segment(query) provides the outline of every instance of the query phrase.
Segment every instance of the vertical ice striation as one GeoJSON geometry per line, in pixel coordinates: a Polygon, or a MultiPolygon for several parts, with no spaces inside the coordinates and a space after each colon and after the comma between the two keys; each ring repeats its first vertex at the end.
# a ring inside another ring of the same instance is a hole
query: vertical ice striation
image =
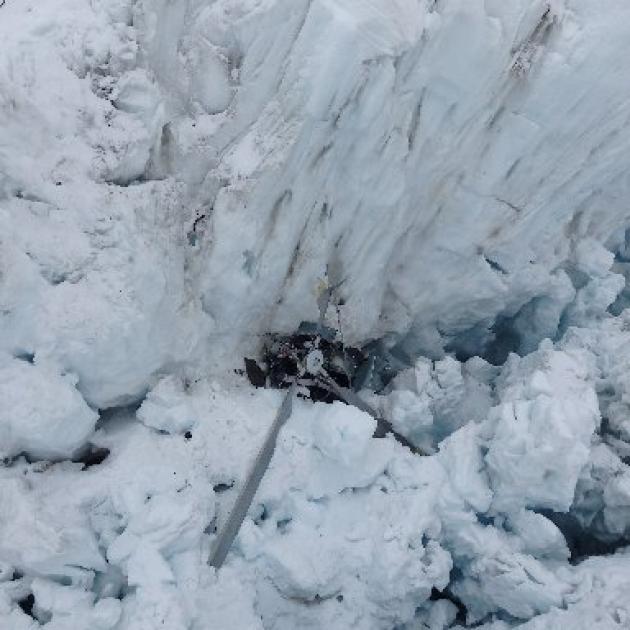
{"type": "Polygon", "coordinates": [[[346,341],[354,342],[408,332],[417,349],[437,354],[462,331],[476,330],[473,352],[487,341],[487,329],[497,317],[512,319],[534,341],[554,333],[561,314],[575,294],[566,274],[576,246],[586,236],[602,243],[627,223],[628,86],[624,55],[629,7],[619,0],[603,9],[597,2],[533,2],[377,0],[234,0],[89,4],[80,0],[66,0],[58,13],[43,4],[27,14],[9,2],[0,25],[8,50],[0,70],[2,124],[1,172],[4,275],[2,349],[46,356],[79,376],[78,387],[92,404],[106,407],[142,395],[156,370],[201,356],[216,362],[256,343],[258,334],[271,330],[292,331],[301,320],[316,320],[318,295],[332,287],[346,341]],[[61,239],[69,255],[58,256],[61,239]]]}
{"type": "Polygon", "coordinates": [[[587,235],[602,242],[627,221],[628,101],[627,73],[619,53],[625,48],[627,6],[620,2],[605,9],[595,2],[450,2],[315,0],[308,2],[236,2],[232,0],[197,9],[190,3],[175,41],[153,40],[161,56],[152,58],[158,78],[167,87],[176,75],[187,76],[189,101],[176,104],[180,113],[169,127],[171,172],[190,181],[193,205],[204,217],[204,230],[193,258],[193,277],[217,332],[238,337],[270,329],[293,330],[300,320],[315,319],[318,287],[336,284],[343,331],[349,340],[360,341],[387,333],[436,328],[448,337],[459,331],[490,324],[498,313],[511,318],[523,307],[561,310],[572,297],[563,268],[576,244],[587,235]],[[233,98],[222,114],[197,114],[203,103],[202,85],[189,60],[209,48],[220,53],[233,98]],[[176,40],[187,47],[179,65],[164,76],[164,47],[176,48],[176,40]]]}

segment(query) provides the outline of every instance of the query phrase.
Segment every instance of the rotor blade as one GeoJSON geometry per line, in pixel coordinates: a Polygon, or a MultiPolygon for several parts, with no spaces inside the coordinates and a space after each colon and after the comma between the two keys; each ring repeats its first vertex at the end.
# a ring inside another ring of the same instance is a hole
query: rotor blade
{"type": "Polygon", "coordinates": [[[377,427],[374,433],[374,437],[380,438],[385,436],[388,433],[392,433],[395,439],[415,453],[422,454],[422,452],[406,438],[395,430],[390,422],[381,416],[353,390],[338,385],[332,378],[323,371],[318,375],[318,379],[335,394],[345,402],[367,413],[377,420],[377,427]]]}
{"type": "Polygon", "coordinates": [[[246,516],[263,477],[268,467],[274,452],[279,431],[291,415],[293,399],[297,384],[293,383],[287,393],[272,425],[261,449],[258,454],[244,485],[237,498],[228,519],[218,537],[213,552],[208,564],[218,569],[222,566],[246,516]]]}

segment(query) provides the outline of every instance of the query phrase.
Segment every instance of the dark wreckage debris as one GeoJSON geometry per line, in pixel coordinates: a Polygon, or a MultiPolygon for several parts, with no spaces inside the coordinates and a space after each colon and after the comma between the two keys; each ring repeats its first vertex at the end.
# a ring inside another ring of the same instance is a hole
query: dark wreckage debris
{"type": "Polygon", "coordinates": [[[262,446],[250,470],[225,524],[219,533],[208,563],[218,570],[222,566],[239,531],[273,455],[279,432],[291,415],[293,398],[297,395],[319,402],[329,402],[340,401],[358,408],[375,418],[377,423],[373,437],[382,438],[391,433],[396,440],[416,454],[423,454],[403,436],[395,431],[391,423],[380,415],[352,389],[354,378],[358,370],[369,358],[365,352],[358,348],[346,346],[338,339],[335,331],[317,324],[301,324],[296,334],[288,336],[269,335],[264,346],[262,366],[252,358],[245,358],[245,373],[253,386],[288,390],[262,446]]]}

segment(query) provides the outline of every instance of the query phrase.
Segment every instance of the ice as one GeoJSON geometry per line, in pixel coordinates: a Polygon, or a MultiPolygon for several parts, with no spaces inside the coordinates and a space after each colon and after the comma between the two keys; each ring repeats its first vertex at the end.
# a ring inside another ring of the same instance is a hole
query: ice
{"type": "Polygon", "coordinates": [[[429,630],[442,630],[451,626],[455,620],[457,615],[457,608],[453,603],[447,600],[437,600],[432,606],[424,619],[420,618],[419,621],[423,622],[428,629],[429,630]]]}
{"type": "MultiPolygon", "coordinates": [[[[24,517],[11,516],[8,540],[19,530],[24,549],[37,550],[33,536],[43,539],[25,517],[64,505],[51,532],[62,534],[63,557],[29,562],[0,549],[0,559],[55,588],[67,588],[88,603],[94,591],[106,599],[123,595],[117,629],[158,628],[162,620],[174,629],[190,630],[199,622],[225,627],[293,628],[297,622],[304,626],[384,628],[397,624],[425,623],[434,628],[447,627],[455,615],[455,606],[446,600],[430,601],[432,589],[448,589],[467,607],[468,621],[481,620],[490,614],[506,614],[524,620],[555,614],[596,596],[586,574],[570,567],[564,536],[548,518],[526,508],[547,503],[546,485],[506,490],[510,463],[499,469],[490,456],[510,434],[492,414],[508,399],[543,397],[547,405],[567,410],[566,422],[577,422],[544,465],[573,470],[573,457],[590,438],[598,419],[590,404],[594,371],[585,349],[559,350],[544,346],[524,359],[513,358],[499,371],[476,360],[451,372],[470,375],[497,388],[497,398],[486,418],[470,420],[440,443],[436,456],[417,457],[391,439],[372,439],[373,418],[340,402],[332,405],[299,401],[279,440],[274,458],[225,565],[217,575],[205,563],[214,536],[213,519],[224,520],[281,399],[280,393],[200,380],[185,389],[176,377],[160,384],[158,410],[195,409],[196,421],[187,439],[179,430],[163,432],[136,421],[129,411],[110,419],[92,439],[112,451],[104,463],[86,470],[61,464],[36,472],[29,463],[20,464],[33,488],[33,503],[23,503],[25,488],[17,485],[13,496],[24,517]],[[107,554],[79,558],[75,555],[88,544],[70,536],[90,535],[107,554]],[[53,575],[70,575],[72,586],[55,586],[53,575]],[[214,495],[210,488],[221,482],[233,488],[214,495]],[[69,483],[79,490],[72,495],[64,493],[69,483]],[[578,410],[568,403],[580,399],[578,410]]],[[[519,460],[522,474],[542,474],[539,461],[526,449],[519,460]]],[[[609,513],[623,515],[623,494],[612,495],[612,485],[607,495],[609,513]]],[[[571,475],[554,486],[554,500],[560,502],[566,487],[578,483],[571,475]]],[[[522,425],[534,440],[547,412],[522,425]]],[[[441,381],[455,401],[462,395],[458,378],[441,381]]],[[[9,488],[14,469],[6,469],[2,488],[9,488]]],[[[9,599],[8,614],[16,617],[15,599],[9,599]]],[[[587,475],[589,459],[576,474],[587,475]]],[[[29,581],[23,588],[37,596],[37,592],[29,581]]],[[[553,446],[555,434],[543,423],[553,446]]]]}
{"type": "Polygon", "coordinates": [[[57,511],[60,506],[49,500],[41,489],[32,487],[30,475],[15,478],[3,472],[0,494],[4,508],[0,523],[0,559],[21,573],[32,576],[56,576],[80,584],[90,580],[93,570],[105,571],[106,564],[93,533],[89,527],[86,514],[77,506],[71,503],[64,512],[57,511]]]}
{"type": "Polygon", "coordinates": [[[193,325],[188,314],[199,311],[185,294],[182,274],[184,255],[178,241],[186,241],[179,218],[178,184],[174,181],[150,182],[135,186],[121,186],[142,176],[162,126],[163,103],[154,82],[138,65],[137,31],[128,25],[132,12],[128,3],[90,3],[79,0],[65,0],[59,5],[3,6],[0,28],[5,54],[0,65],[0,137],[0,223],[2,263],[0,349],[15,356],[32,355],[78,377],[78,389],[92,407],[106,407],[137,399],[152,385],[152,374],[167,363],[188,355],[204,326],[203,316],[193,325]],[[171,329],[167,337],[158,331],[171,329]]]}
{"type": "Polygon", "coordinates": [[[35,616],[46,624],[52,630],[68,630],[73,627],[79,630],[93,628],[99,630],[110,630],[116,627],[121,614],[121,605],[119,601],[113,598],[104,598],[95,603],[93,593],[79,591],[36,578],[31,586],[37,605],[35,611],[35,616]]]}
{"type": "MultiPolygon", "coordinates": [[[[115,66],[113,91],[122,108],[115,116],[153,136],[135,146],[144,147],[148,175],[171,176],[187,184],[180,198],[204,220],[199,226],[188,270],[193,288],[213,320],[214,342],[208,352],[229,358],[235,344],[255,346],[258,333],[271,329],[289,332],[317,315],[317,286],[344,281],[336,297],[348,341],[364,340],[393,332],[438,330],[449,337],[482,321],[488,325],[498,312],[510,316],[537,297],[537,308],[558,318],[570,292],[562,267],[571,257],[573,244],[586,235],[600,243],[625,223],[620,172],[624,119],[618,112],[625,98],[615,59],[625,34],[594,6],[535,3],[520,2],[508,10],[491,2],[470,7],[460,2],[443,7],[414,2],[305,2],[222,0],[209,6],[195,1],[176,6],[141,2],[133,11],[133,29],[117,28],[117,37],[143,53],[124,56],[129,68],[115,66]],[[588,76],[599,83],[596,91],[585,93],[577,76],[588,76]],[[454,54],[455,42],[469,51],[465,58],[454,54]],[[590,128],[574,146],[575,129],[590,128]],[[154,123],[148,114],[162,105],[161,116],[154,123]],[[605,27],[608,34],[604,45],[597,34],[605,27]],[[590,182],[609,181],[609,191],[590,182]]],[[[553,323],[535,324],[538,340],[552,331],[553,323]]],[[[182,213],[182,222],[189,230],[194,217],[182,213]]],[[[628,9],[618,1],[614,9],[622,14],[628,9]]]]}
{"type": "Polygon", "coordinates": [[[494,493],[493,510],[509,512],[522,507],[567,511],[571,505],[578,477],[588,458],[591,438],[599,424],[600,416],[596,393],[592,382],[593,376],[588,354],[577,351],[573,353],[554,351],[549,343],[543,343],[538,351],[521,360],[513,355],[504,368],[499,381],[500,404],[490,412],[489,424],[494,426],[494,433],[489,443],[486,461],[494,493]]]}
{"type": "MultiPolygon", "coordinates": [[[[440,528],[433,509],[437,489],[431,485],[432,475],[440,471],[430,462],[417,464],[409,455],[408,468],[387,467],[368,487],[362,488],[346,476],[345,488],[339,489],[331,484],[328,492],[315,500],[304,494],[299,485],[290,484],[294,476],[280,477],[280,470],[272,468],[261,489],[260,500],[265,504],[266,518],[257,525],[249,521],[244,527],[241,537],[245,558],[259,566],[262,573],[280,591],[273,594],[270,627],[291,627],[291,619],[274,621],[273,608],[288,606],[277,599],[279,595],[308,602],[321,601],[325,616],[334,615],[330,622],[337,628],[360,622],[370,625],[369,618],[383,617],[385,623],[411,621],[416,607],[427,600],[434,586],[440,589],[446,586],[451,565],[450,557],[437,540],[440,528]],[[279,498],[276,493],[288,484],[279,498]]],[[[290,460],[303,462],[302,467],[309,469],[308,460],[296,447],[290,460]]],[[[317,625],[317,611],[313,611],[309,625],[317,625]]],[[[372,440],[376,449],[379,440],[372,440]]]]}
{"type": "MultiPolygon", "coordinates": [[[[616,59],[625,45],[624,16],[629,9],[619,0],[605,13],[592,4],[520,2],[508,9],[493,2],[475,4],[367,1],[222,0],[212,3],[88,3],[83,0],[65,0],[59,8],[3,6],[2,34],[7,53],[0,80],[12,97],[2,101],[3,262],[3,349],[47,356],[80,377],[79,389],[91,406],[108,407],[138,400],[176,363],[235,364],[270,330],[293,332],[301,321],[318,319],[317,298],[321,286],[336,286],[327,319],[341,328],[349,344],[409,331],[439,354],[447,344],[466,344],[460,334],[477,328],[482,342],[496,317],[514,318],[522,351],[532,351],[542,338],[554,335],[574,292],[566,272],[584,253],[627,228],[623,176],[625,83],[616,59]],[[594,88],[585,92],[580,77],[588,77],[594,88]]],[[[601,278],[583,290],[571,321],[602,311],[620,288],[618,277],[601,278]]]]}
{"type": "Polygon", "coordinates": [[[52,368],[17,359],[0,357],[0,453],[0,457],[9,458],[25,452],[33,458],[48,459],[58,459],[71,457],[85,444],[94,430],[98,414],[88,406],[75,387],[77,379],[70,375],[61,375],[52,368]]]}
{"type": "Polygon", "coordinates": [[[190,399],[186,394],[182,380],[176,376],[172,375],[161,379],[155,387],[148,393],[137,412],[138,419],[146,425],[162,431],[173,433],[182,433],[191,428],[195,425],[197,418],[190,399]]]}
{"type": "Polygon", "coordinates": [[[417,442],[426,449],[433,450],[438,443],[454,431],[470,421],[476,422],[485,418],[493,403],[493,399],[489,382],[493,377],[493,368],[480,358],[461,364],[450,356],[438,361],[432,362],[424,358],[419,359],[413,368],[401,372],[390,385],[391,390],[383,407],[387,417],[391,418],[396,429],[417,442]]]}
{"type": "Polygon", "coordinates": [[[565,580],[556,575],[567,555],[566,543],[555,526],[542,516],[534,515],[529,516],[522,510],[510,515],[507,519],[503,516],[488,518],[493,501],[490,478],[483,466],[480,430],[479,426],[468,425],[451,436],[442,443],[439,458],[452,483],[442,490],[438,507],[443,528],[442,543],[451,554],[459,575],[450,584],[451,589],[467,608],[469,622],[479,621],[491,613],[503,611],[514,617],[526,619],[563,603],[564,597],[571,589],[565,580]]]}
{"type": "Polygon", "coordinates": [[[617,630],[627,625],[630,620],[630,612],[626,599],[622,594],[628,587],[627,552],[604,558],[594,558],[586,561],[576,569],[576,576],[588,583],[584,592],[573,601],[564,609],[557,608],[520,626],[524,630],[551,630],[567,627],[583,630],[594,628],[605,630],[617,630]]]}
{"type": "MultiPolygon", "coordinates": [[[[153,627],[166,618],[172,628],[188,628],[197,611],[206,609],[207,590],[215,583],[211,570],[206,564],[208,549],[206,529],[210,527],[214,514],[213,472],[209,472],[205,463],[206,441],[213,431],[212,425],[187,441],[183,436],[162,434],[142,425],[126,412],[109,421],[107,430],[98,434],[97,441],[113,451],[103,464],[82,472],[80,465],[59,464],[39,469],[23,462],[3,471],[2,502],[7,509],[0,520],[0,558],[25,576],[44,578],[46,584],[55,585],[60,578],[67,580],[69,597],[81,597],[90,604],[85,611],[77,608],[76,628],[80,622],[90,625],[95,592],[105,610],[108,598],[123,598],[120,621],[112,622],[115,628],[153,627]],[[67,493],[68,484],[72,484],[73,492],[67,493]]],[[[236,585],[222,587],[224,593],[235,593],[236,585]]],[[[232,465],[246,462],[232,453],[232,465]]],[[[72,619],[59,628],[74,628],[72,619]]],[[[259,411],[264,409],[264,402],[256,400],[259,411]]],[[[247,616],[243,610],[243,627],[247,627],[247,616]]],[[[233,398],[224,398],[226,409],[233,398]]],[[[93,610],[99,612],[99,603],[93,610]]]]}
{"type": "Polygon", "coordinates": [[[558,560],[568,560],[570,553],[563,535],[556,525],[543,515],[526,509],[523,509],[509,516],[508,527],[520,540],[520,544],[524,552],[538,558],[548,558],[558,560]]]}
{"type": "MultiPolygon", "coordinates": [[[[346,336],[352,339],[439,321],[441,330],[463,329],[493,312],[515,312],[533,297],[555,292],[556,266],[571,248],[554,226],[571,224],[571,210],[541,217],[538,208],[548,207],[544,200],[567,181],[561,159],[548,179],[543,172],[570,137],[569,104],[558,96],[580,93],[574,77],[605,63],[608,47],[584,50],[602,17],[591,7],[552,8],[550,40],[528,42],[547,5],[520,3],[511,10],[458,3],[427,12],[412,3],[386,3],[315,2],[294,4],[273,46],[252,35],[251,20],[273,19],[281,4],[266,3],[262,12],[234,24],[243,60],[233,107],[236,114],[224,127],[248,130],[226,154],[215,178],[226,177],[231,183],[216,193],[218,181],[197,200],[212,206],[215,237],[204,271],[228,257],[236,263],[219,276],[205,273],[201,281],[206,302],[220,320],[236,318],[248,332],[259,318],[287,331],[316,314],[315,288],[329,266],[345,281],[339,293],[345,304],[340,308],[346,336]],[[523,62],[528,58],[531,76],[519,81],[508,72],[515,59],[510,50],[523,62]],[[276,309],[259,281],[262,276],[282,295],[283,309],[276,309]],[[272,75],[280,82],[273,101],[263,108],[261,98],[272,75]],[[274,242],[290,243],[287,252],[258,242],[261,232],[274,242]],[[244,240],[237,245],[227,237],[237,221],[244,240]],[[491,260],[507,271],[502,274],[485,261],[480,250],[491,260]],[[229,305],[244,300],[248,307],[235,313],[229,305]],[[260,115],[253,126],[246,128],[256,105],[260,115]],[[469,52],[465,57],[447,53],[461,46],[469,52]],[[388,219],[388,231],[378,230],[382,216],[388,219]],[[238,267],[247,251],[252,263],[238,267]],[[250,50],[265,59],[260,63],[250,57],[250,50]],[[518,255],[509,244],[519,240],[518,255]],[[273,128],[277,143],[271,141],[268,130],[273,128]],[[353,208],[352,218],[342,209],[353,208]]],[[[597,227],[585,217],[570,226],[588,232],[597,227]]],[[[564,199],[582,197],[569,183],[564,199]]],[[[213,41],[228,39],[214,25],[213,41]]],[[[603,100],[589,102],[590,117],[603,100]]]]}
{"type": "Polygon", "coordinates": [[[312,418],[314,446],[322,452],[326,457],[347,467],[355,468],[361,466],[361,461],[365,459],[366,451],[376,427],[376,420],[364,412],[342,403],[333,403],[332,408],[319,404],[319,414],[312,418]]]}
{"type": "Polygon", "coordinates": [[[0,472],[0,627],[12,630],[156,630],[337,628],[431,630],[470,625],[497,629],[622,628],[630,625],[628,551],[630,528],[630,315],[628,311],[628,158],[627,3],[566,0],[448,0],[138,0],[8,0],[0,5],[0,472]],[[375,419],[352,406],[297,399],[257,495],[220,572],[206,562],[282,400],[282,392],[250,387],[234,370],[259,351],[266,332],[294,333],[302,321],[317,322],[324,302],[323,323],[338,331],[342,344],[372,347],[376,372],[364,384],[379,390],[358,392],[425,454],[413,453],[390,437],[374,439],[375,419]],[[97,464],[85,456],[93,448],[109,454],[97,464]],[[378,372],[386,361],[399,374],[378,372]]]}

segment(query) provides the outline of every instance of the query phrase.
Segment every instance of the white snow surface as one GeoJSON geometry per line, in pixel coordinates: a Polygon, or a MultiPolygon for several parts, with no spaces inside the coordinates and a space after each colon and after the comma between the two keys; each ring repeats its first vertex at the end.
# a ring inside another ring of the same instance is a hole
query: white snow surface
{"type": "Polygon", "coordinates": [[[630,627],[630,310],[630,237],[628,29],[630,4],[619,0],[323,0],[0,0],[0,628],[11,630],[237,630],[306,628],[436,630],[474,625],[492,630],[618,629],[630,627]],[[296,400],[260,489],[223,568],[215,572],[206,561],[282,400],[282,392],[254,388],[233,372],[270,331],[293,333],[301,321],[316,321],[325,302],[325,320],[354,345],[378,339],[412,361],[381,393],[361,393],[425,454],[414,454],[391,438],[372,439],[375,420],[352,406],[296,400]],[[90,445],[110,450],[104,462],[88,467],[79,461],[90,445]]]}
{"type": "Polygon", "coordinates": [[[70,457],[86,443],[94,430],[98,414],[88,406],[82,396],[77,392],[71,379],[62,377],[53,370],[48,370],[22,360],[11,358],[4,360],[0,358],[0,399],[2,403],[0,410],[0,457],[9,458],[24,452],[36,458],[59,458],[70,457]]]}
{"type": "MultiPolygon", "coordinates": [[[[489,409],[473,415],[439,442],[435,455],[416,456],[391,438],[373,439],[374,419],[351,406],[296,400],[292,415],[280,436],[274,458],[224,567],[218,573],[207,565],[208,554],[280,404],[282,392],[252,388],[244,377],[200,378],[185,384],[172,376],[159,383],[136,413],[129,409],[106,414],[90,441],[111,451],[103,463],[84,469],[80,463],[29,462],[19,457],[0,471],[0,550],[2,613],[10,629],[38,627],[16,603],[31,592],[35,597],[34,616],[54,628],[171,629],[232,628],[448,628],[464,621],[451,601],[431,599],[432,589],[447,590],[467,608],[466,622],[485,621],[488,628],[507,628],[526,621],[524,628],[623,628],[630,618],[626,594],[630,579],[624,541],[630,529],[630,470],[618,448],[628,444],[613,434],[601,433],[597,392],[605,391],[609,407],[624,390],[614,379],[629,355],[619,351],[630,324],[630,311],[569,330],[555,347],[548,341],[523,359],[513,354],[503,367],[483,370],[483,359],[461,370],[479,375],[492,373],[489,409]],[[619,552],[571,563],[566,538],[553,520],[554,512],[572,518],[585,536],[617,544],[619,552]]],[[[456,409],[462,392],[456,384],[442,390],[442,403],[456,409]]],[[[424,358],[397,381],[421,380],[426,370],[424,358]]],[[[393,405],[389,395],[374,398],[382,406],[393,405]]],[[[409,396],[424,396],[410,388],[409,396]]]]}

